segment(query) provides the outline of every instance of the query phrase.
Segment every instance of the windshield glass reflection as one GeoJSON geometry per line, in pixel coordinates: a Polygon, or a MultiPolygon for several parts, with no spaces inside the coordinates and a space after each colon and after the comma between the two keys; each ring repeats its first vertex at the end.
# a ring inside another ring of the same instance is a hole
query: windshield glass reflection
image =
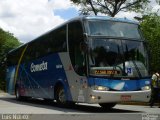
{"type": "Polygon", "coordinates": [[[104,21],[101,20],[97,21],[90,21],[88,22],[89,28],[89,35],[103,36],[118,37],[130,38],[135,39],[141,39],[141,37],[139,33],[138,26],[139,25],[133,24],[120,22],[110,21],[104,21]]]}
{"type": "Polygon", "coordinates": [[[144,47],[143,42],[137,41],[118,40],[116,39],[104,39],[94,38],[90,40],[89,44],[90,48],[89,53],[90,73],[90,74],[95,75],[104,75],[108,76],[112,75],[122,77],[122,76],[139,77],[143,77],[148,76],[147,70],[146,69],[148,66],[146,59],[147,57],[146,51],[144,47]]]}

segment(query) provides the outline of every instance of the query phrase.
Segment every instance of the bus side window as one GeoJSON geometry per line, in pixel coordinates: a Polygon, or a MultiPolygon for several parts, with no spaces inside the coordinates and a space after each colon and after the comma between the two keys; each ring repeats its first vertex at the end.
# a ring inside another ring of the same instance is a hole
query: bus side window
{"type": "Polygon", "coordinates": [[[82,45],[81,47],[81,43],[83,42],[83,33],[82,24],[78,21],[71,23],[68,25],[68,36],[69,52],[72,64],[72,65],[74,68],[75,72],[76,72],[80,75],[84,75],[85,73],[85,58],[84,53],[81,49],[82,45]]]}
{"type": "Polygon", "coordinates": [[[64,46],[67,44],[63,44],[66,42],[66,26],[62,26],[62,27],[55,31],[54,35],[55,41],[55,45],[54,45],[56,49],[57,52],[63,52],[67,50],[67,46],[64,46]]]}

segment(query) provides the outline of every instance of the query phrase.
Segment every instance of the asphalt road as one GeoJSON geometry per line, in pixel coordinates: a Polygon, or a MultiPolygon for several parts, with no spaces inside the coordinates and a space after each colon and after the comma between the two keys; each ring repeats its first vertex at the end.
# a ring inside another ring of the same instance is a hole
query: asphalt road
{"type": "Polygon", "coordinates": [[[156,107],[155,105],[152,109],[148,106],[124,105],[117,104],[114,108],[110,110],[106,110],[102,109],[99,105],[81,104],[76,104],[74,107],[70,108],[60,107],[54,102],[50,103],[43,100],[35,100],[35,99],[24,101],[16,101],[15,96],[11,96],[6,94],[1,94],[0,97],[0,120],[160,120],[160,108],[156,107]]]}

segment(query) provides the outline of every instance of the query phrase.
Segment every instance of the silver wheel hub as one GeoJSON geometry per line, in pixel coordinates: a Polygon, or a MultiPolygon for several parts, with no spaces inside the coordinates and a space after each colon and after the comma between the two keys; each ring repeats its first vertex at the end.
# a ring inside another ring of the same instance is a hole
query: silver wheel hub
{"type": "Polygon", "coordinates": [[[59,92],[59,100],[61,103],[65,103],[66,101],[65,93],[63,89],[62,88],[59,92]]]}

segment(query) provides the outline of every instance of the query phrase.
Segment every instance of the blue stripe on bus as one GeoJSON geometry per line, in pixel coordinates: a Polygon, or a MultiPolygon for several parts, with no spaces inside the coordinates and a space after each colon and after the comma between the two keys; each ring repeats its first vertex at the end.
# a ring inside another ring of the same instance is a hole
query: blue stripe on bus
{"type": "MultiPolygon", "coordinates": [[[[61,82],[63,85],[66,93],[67,99],[67,100],[71,101],[72,99],[71,93],[69,87],[67,80],[66,74],[59,56],[58,54],[51,54],[47,56],[24,64],[21,64],[20,67],[18,71],[18,75],[17,82],[21,80],[21,88],[23,88],[25,92],[24,95],[37,96],[42,97],[40,96],[44,96],[48,98],[53,98],[54,94],[54,86],[55,86],[57,82],[61,82]],[[45,66],[46,65],[48,66],[45,66]],[[37,89],[39,90],[36,90],[37,89]]],[[[8,68],[11,69],[13,68],[8,68]]]]}
{"type": "Polygon", "coordinates": [[[111,90],[126,91],[134,91],[139,90],[143,87],[149,85],[150,85],[150,79],[146,79],[136,80],[137,79],[133,80],[117,80],[101,78],[89,78],[88,81],[88,85],[90,86],[94,86],[94,85],[107,87],[111,89],[111,90]]]}

